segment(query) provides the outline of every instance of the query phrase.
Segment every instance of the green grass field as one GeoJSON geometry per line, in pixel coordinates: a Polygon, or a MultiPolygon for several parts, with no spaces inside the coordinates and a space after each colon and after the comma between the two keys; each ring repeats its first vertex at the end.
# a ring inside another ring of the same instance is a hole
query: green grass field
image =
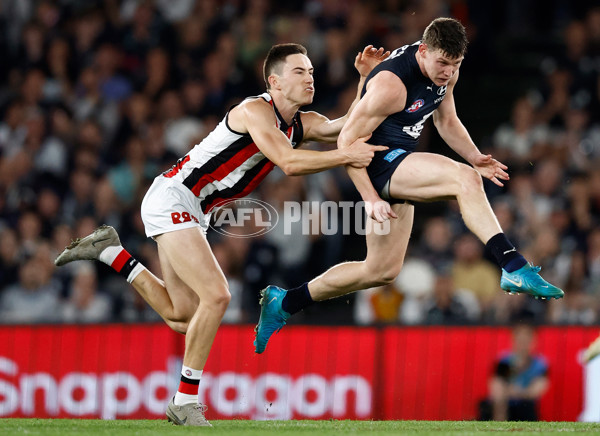
{"type": "Polygon", "coordinates": [[[161,420],[118,420],[114,421],[98,420],[44,419],[0,419],[0,436],[23,435],[82,436],[93,435],[128,436],[132,435],[149,436],[161,436],[193,434],[261,436],[276,435],[336,436],[343,435],[365,435],[373,436],[384,435],[443,435],[447,434],[474,435],[499,435],[503,434],[518,435],[536,435],[554,433],[574,433],[578,435],[600,435],[600,424],[564,422],[550,422],[528,423],[518,422],[506,423],[465,421],[461,422],[451,421],[243,421],[212,421],[214,428],[202,428],[178,427],[161,420]]]}

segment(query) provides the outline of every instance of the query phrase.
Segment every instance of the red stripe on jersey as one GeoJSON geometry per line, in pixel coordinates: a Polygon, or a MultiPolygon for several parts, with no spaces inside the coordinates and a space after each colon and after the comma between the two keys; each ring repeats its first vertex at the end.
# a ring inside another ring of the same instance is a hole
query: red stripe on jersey
{"type": "Polygon", "coordinates": [[[221,180],[237,168],[250,157],[259,152],[258,148],[254,143],[250,143],[212,172],[202,176],[192,189],[192,191],[196,196],[200,196],[200,191],[208,184],[216,180],[221,180]]]}
{"type": "Polygon", "coordinates": [[[164,176],[170,178],[176,175],[181,169],[184,164],[190,160],[190,156],[186,154],[185,158],[184,158],[175,165],[174,165],[172,169],[164,173],[164,176]]]}
{"type": "Polygon", "coordinates": [[[265,165],[241,192],[233,196],[227,198],[223,198],[217,197],[209,204],[204,208],[204,212],[207,213],[217,204],[225,200],[244,197],[254,190],[256,187],[276,165],[269,160],[265,165]]]}
{"type": "Polygon", "coordinates": [[[123,267],[127,261],[128,261],[131,256],[124,248],[118,255],[115,259],[111,265],[111,267],[117,271],[118,272],[120,272],[123,267]]]}
{"type": "Polygon", "coordinates": [[[184,381],[180,381],[178,392],[189,395],[197,395],[199,391],[199,385],[186,383],[184,381]]]}

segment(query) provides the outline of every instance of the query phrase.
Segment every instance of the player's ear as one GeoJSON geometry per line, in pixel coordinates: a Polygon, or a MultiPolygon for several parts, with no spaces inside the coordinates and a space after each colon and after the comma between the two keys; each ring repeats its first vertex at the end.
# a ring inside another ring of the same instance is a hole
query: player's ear
{"type": "Polygon", "coordinates": [[[428,49],[428,48],[427,44],[423,43],[421,43],[418,48],[418,50],[421,56],[425,56],[428,49]]]}
{"type": "Polygon", "coordinates": [[[268,78],[270,89],[280,89],[279,76],[275,74],[271,74],[268,78]]]}

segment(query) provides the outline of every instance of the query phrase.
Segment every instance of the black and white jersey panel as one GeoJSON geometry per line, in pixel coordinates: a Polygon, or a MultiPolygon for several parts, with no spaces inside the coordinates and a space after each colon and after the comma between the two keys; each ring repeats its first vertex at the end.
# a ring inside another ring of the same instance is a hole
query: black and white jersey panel
{"type": "MultiPolygon", "coordinates": [[[[249,194],[266,176],[274,167],[273,163],[266,158],[256,145],[250,135],[237,132],[228,127],[228,113],[215,129],[200,143],[195,146],[187,155],[182,158],[169,170],[162,175],[177,180],[190,189],[201,201],[201,208],[204,213],[209,213],[214,206],[226,200],[243,197],[249,194]]],[[[278,128],[290,139],[291,147],[296,147],[300,145],[303,135],[303,129],[299,112],[297,112],[289,126],[283,120],[268,93],[264,93],[259,96],[248,98],[262,98],[273,107],[278,128]]]]}

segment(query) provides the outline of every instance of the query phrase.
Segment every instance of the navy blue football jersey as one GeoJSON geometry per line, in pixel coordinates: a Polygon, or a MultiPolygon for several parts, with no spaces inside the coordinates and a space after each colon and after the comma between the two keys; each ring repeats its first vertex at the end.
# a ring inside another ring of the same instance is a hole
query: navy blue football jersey
{"type": "Polygon", "coordinates": [[[367,172],[374,187],[384,198],[389,199],[390,194],[386,190],[387,183],[396,169],[406,157],[416,149],[418,141],[425,123],[442,102],[446,94],[447,86],[437,86],[421,72],[415,56],[421,41],[418,41],[411,45],[406,45],[393,51],[389,57],[372,70],[366,81],[361,93],[361,97],[365,94],[367,82],[381,71],[390,71],[399,77],[405,86],[407,91],[406,105],[401,111],[390,115],[377,127],[370,138],[368,143],[389,146],[388,150],[375,152],[373,159],[367,168],[367,172]]]}
{"type": "Polygon", "coordinates": [[[361,98],[365,93],[367,84],[371,78],[381,71],[390,71],[401,79],[407,90],[406,106],[403,110],[387,117],[374,131],[369,143],[388,146],[390,150],[399,148],[410,152],[414,151],[425,122],[433,113],[445,97],[447,86],[437,86],[428,78],[423,75],[417,62],[415,55],[421,42],[420,40],[411,45],[406,45],[393,51],[387,59],[374,68],[367,78],[361,94],[361,98]]]}

